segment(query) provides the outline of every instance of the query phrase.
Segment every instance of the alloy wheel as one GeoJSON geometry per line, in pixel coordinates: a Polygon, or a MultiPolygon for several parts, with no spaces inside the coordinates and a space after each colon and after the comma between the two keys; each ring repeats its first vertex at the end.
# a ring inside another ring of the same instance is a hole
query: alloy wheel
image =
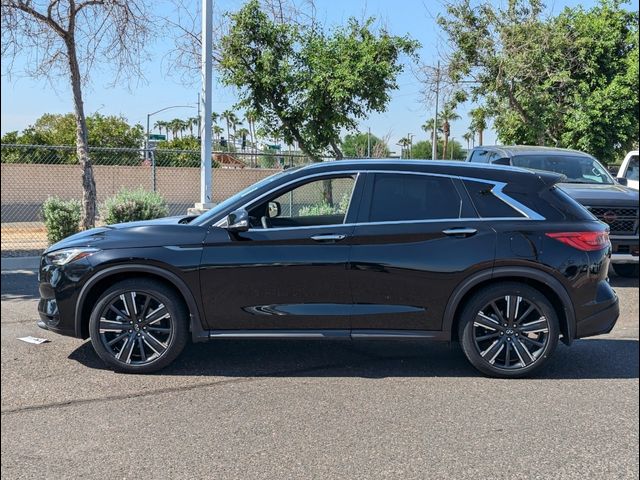
{"type": "Polygon", "coordinates": [[[478,311],[473,321],[473,336],[477,350],[484,361],[497,368],[509,370],[516,370],[528,367],[537,362],[544,352],[549,342],[549,321],[542,313],[542,309],[531,300],[515,295],[502,296],[491,301],[478,311]]]}
{"type": "Polygon", "coordinates": [[[131,365],[144,365],[154,362],[167,351],[174,335],[174,322],[167,307],[157,298],[150,293],[135,291],[128,291],[117,295],[110,299],[101,313],[98,326],[100,339],[103,346],[117,361],[131,365]]]}

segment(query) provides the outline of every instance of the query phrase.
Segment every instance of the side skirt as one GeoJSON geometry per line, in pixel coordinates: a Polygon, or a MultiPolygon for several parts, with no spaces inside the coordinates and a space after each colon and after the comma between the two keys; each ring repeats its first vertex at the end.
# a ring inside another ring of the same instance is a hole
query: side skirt
{"type": "Polygon", "coordinates": [[[410,330],[382,330],[366,329],[350,330],[346,329],[306,330],[208,330],[208,340],[219,339],[341,339],[348,340],[381,339],[418,339],[434,341],[442,341],[446,342],[450,341],[448,332],[436,331],[410,330]]]}

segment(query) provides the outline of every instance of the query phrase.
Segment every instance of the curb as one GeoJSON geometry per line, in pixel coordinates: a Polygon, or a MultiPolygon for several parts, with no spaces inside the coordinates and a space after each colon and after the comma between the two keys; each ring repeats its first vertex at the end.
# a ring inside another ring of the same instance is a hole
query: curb
{"type": "Polygon", "coordinates": [[[26,270],[37,270],[39,266],[40,256],[30,256],[28,257],[7,257],[1,258],[1,271],[26,270]]]}

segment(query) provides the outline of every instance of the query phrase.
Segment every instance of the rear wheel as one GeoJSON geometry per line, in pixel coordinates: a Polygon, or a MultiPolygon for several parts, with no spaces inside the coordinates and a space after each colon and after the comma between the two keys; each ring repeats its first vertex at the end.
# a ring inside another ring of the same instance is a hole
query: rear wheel
{"type": "Polygon", "coordinates": [[[638,277],[639,273],[639,264],[613,264],[613,268],[617,275],[624,277],[638,277]]]}
{"type": "Polygon", "coordinates": [[[149,373],[160,369],[171,363],[183,350],[188,338],[188,328],[187,324],[188,312],[181,298],[173,289],[162,283],[147,279],[131,279],[116,283],[101,295],[92,311],[89,326],[91,342],[98,356],[108,365],[119,371],[135,373],[149,373]]]}
{"type": "Polygon", "coordinates": [[[523,284],[512,282],[506,282],[487,287],[476,293],[466,305],[460,317],[459,336],[462,348],[470,363],[484,374],[495,377],[510,378],[526,376],[541,367],[556,349],[559,333],[557,313],[546,297],[536,289],[523,284]]]}

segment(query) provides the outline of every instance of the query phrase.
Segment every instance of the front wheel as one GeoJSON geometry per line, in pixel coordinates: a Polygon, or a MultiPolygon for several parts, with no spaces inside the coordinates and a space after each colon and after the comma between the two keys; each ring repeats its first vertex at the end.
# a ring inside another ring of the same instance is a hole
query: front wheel
{"type": "Polygon", "coordinates": [[[90,338],[96,353],[106,364],[119,371],[133,373],[150,373],[165,367],[179,355],[187,342],[188,334],[188,312],[180,296],[170,287],[162,283],[148,279],[130,279],[116,283],[102,294],[92,310],[89,325],[90,338]]]}
{"type": "Polygon", "coordinates": [[[476,293],[466,305],[460,317],[459,332],[460,343],[465,354],[472,365],[484,374],[495,377],[508,378],[522,377],[530,374],[542,366],[555,350],[559,335],[558,317],[553,307],[545,296],[537,290],[527,285],[513,282],[506,282],[487,287],[476,293]]]}
{"type": "Polygon", "coordinates": [[[630,278],[635,278],[639,276],[639,264],[613,264],[613,268],[615,272],[618,276],[630,278]]]}

